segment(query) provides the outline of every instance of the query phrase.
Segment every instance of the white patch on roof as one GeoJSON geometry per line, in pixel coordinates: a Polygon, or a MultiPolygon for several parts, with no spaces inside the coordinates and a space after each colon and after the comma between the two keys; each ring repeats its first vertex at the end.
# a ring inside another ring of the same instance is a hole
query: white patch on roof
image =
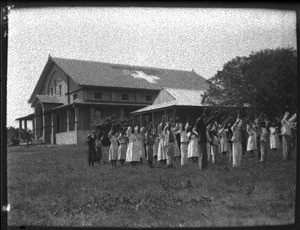
{"type": "Polygon", "coordinates": [[[155,81],[160,79],[159,77],[145,74],[143,71],[134,71],[137,73],[129,73],[135,78],[140,78],[145,80],[148,81],[148,82],[153,84],[154,83],[158,83],[155,81]]]}

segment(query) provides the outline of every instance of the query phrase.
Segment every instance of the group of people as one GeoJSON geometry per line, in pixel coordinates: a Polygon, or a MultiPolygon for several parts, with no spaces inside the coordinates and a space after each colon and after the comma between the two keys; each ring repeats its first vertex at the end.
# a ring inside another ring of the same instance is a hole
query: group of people
{"type": "MultiPolygon", "coordinates": [[[[292,117],[287,111],[284,115],[282,119],[277,118],[272,123],[263,113],[259,117],[247,118],[243,110],[237,111],[237,118],[227,117],[220,118],[219,113],[215,112],[212,116],[208,116],[208,111],[205,109],[202,115],[196,119],[194,126],[191,126],[188,116],[185,123],[179,122],[179,118],[168,120],[166,116],[162,116],[162,121],[154,128],[151,121],[147,127],[142,127],[132,124],[125,130],[117,130],[113,123],[107,137],[110,139],[109,155],[108,159],[115,168],[118,160],[122,166],[127,161],[133,166],[139,163],[143,163],[143,159],[147,159],[149,168],[153,168],[153,162],[158,161],[162,164],[172,169],[174,165],[174,161],[178,161],[182,165],[188,164],[188,159],[198,164],[200,169],[205,168],[210,160],[214,165],[218,155],[228,156],[228,158],[233,167],[241,167],[242,155],[247,152],[254,155],[256,153],[260,162],[267,162],[268,151],[277,152],[282,142],[282,146],[283,160],[290,160],[292,148],[296,146],[296,112],[292,117]]],[[[102,142],[104,133],[100,131],[97,136],[95,132],[88,135],[87,143],[89,146],[89,165],[94,166],[94,162],[100,163],[102,156],[102,142]]]]}

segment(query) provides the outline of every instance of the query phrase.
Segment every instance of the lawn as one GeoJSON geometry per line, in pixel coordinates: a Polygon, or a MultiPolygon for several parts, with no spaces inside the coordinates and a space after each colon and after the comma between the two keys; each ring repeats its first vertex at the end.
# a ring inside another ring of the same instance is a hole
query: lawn
{"type": "Polygon", "coordinates": [[[296,181],[296,161],[294,153],[292,161],[284,162],[280,153],[274,154],[269,154],[269,161],[264,165],[258,162],[257,158],[247,154],[242,157],[242,167],[238,169],[232,168],[226,158],[219,156],[215,165],[209,165],[208,169],[199,172],[196,164],[191,162],[185,168],[177,165],[173,169],[169,169],[156,163],[154,169],[149,169],[145,163],[134,167],[127,165],[112,168],[109,164],[103,165],[96,164],[94,169],[88,167],[87,158],[87,148],[83,146],[24,146],[8,148],[8,201],[11,205],[11,209],[8,215],[8,226],[30,225],[47,226],[106,226],[129,227],[194,227],[227,226],[272,225],[294,224],[296,181]]]}

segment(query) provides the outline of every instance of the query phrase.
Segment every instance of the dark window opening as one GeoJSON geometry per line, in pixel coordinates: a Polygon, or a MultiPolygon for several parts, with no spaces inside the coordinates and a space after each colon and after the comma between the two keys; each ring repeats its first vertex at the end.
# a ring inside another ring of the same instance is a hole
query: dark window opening
{"type": "Polygon", "coordinates": [[[121,100],[129,100],[129,95],[127,94],[121,94],[121,100]]]}
{"type": "Polygon", "coordinates": [[[76,100],[77,98],[77,94],[73,94],[73,100],[76,100]]]}
{"type": "Polygon", "coordinates": [[[146,97],[146,101],[152,101],[152,96],[151,95],[147,95],[146,97]]]}
{"type": "Polygon", "coordinates": [[[55,95],[57,92],[56,87],[57,89],[57,82],[58,81],[54,80],[54,91],[55,95]]]}
{"type": "Polygon", "coordinates": [[[63,86],[59,85],[59,95],[62,95],[62,87],[63,86]]]}
{"type": "Polygon", "coordinates": [[[95,93],[94,96],[95,99],[102,99],[102,93],[95,93]]]}
{"type": "Polygon", "coordinates": [[[53,87],[51,87],[50,92],[51,95],[53,95],[53,87]]]}
{"type": "Polygon", "coordinates": [[[98,109],[95,109],[94,112],[94,119],[100,119],[102,116],[102,110],[98,109]]]}

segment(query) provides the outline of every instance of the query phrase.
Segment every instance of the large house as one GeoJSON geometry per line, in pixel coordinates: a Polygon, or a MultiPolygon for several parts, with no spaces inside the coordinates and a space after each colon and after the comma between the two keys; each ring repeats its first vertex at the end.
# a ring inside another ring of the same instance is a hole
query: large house
{"type": "Polygon", "coordinates": [[[24,117],[18,118],[20,125],[22,129],[22,121],[25,121],[25,130],[27,120],[32,120],[34,137],[35,141],[39,141],[48,144],[81,144],[85,142],[86,136],[92,129],[91,124],[94,120],[103,116],[109,116],[113,114],[117,117],[123,116],[138,115],[142,117],[141,123],[143,119],[143,113],[147,111],[144,119],[158,121],[160,114],[155,118],[151,109],[156,110],[158,105],[162,108],[161,103],[166,103],[166,110],[176,97],[176,105],[181,106],[180,108],[186,104],[190,107],[193,106],[200,106],[201,93],[208,88],[206,80],[193,71],[187,71],[134,66],[58,58],[49,56],[48,60],[36,85],[33,92],[28,101],[34,109],[34,113],[24,117]]]}

